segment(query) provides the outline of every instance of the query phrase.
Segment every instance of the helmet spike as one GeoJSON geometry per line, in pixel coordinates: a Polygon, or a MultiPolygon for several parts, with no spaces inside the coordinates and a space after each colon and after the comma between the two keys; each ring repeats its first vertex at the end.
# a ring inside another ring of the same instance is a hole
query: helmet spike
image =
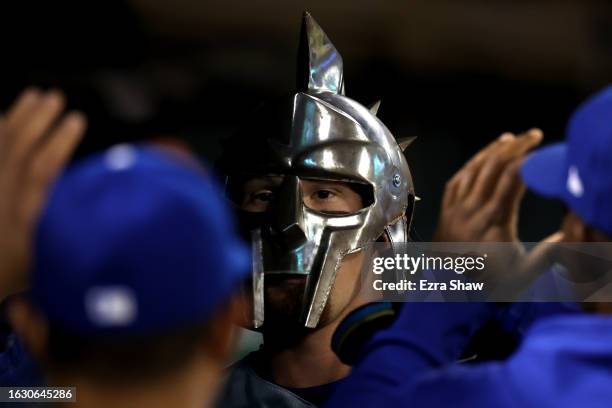
{"type": "Polygon", "coordinates": [[[298,52],[297,73],[297,87],[299,91],[330,92],[336,94],[344,94],[343,66],[342,58],[321,27],[308,12],[304,12],[302,23],[300,38],[300,43],[298,52]]]}
{"type": "Polygon", "coordinates": [[[374,115],[376,116],[380,107],[381,103],[381,100],[378,100],[372,104],[368,106],[369,111],[374,115]]]}
{"type": "Polygon", "coordinates": [[[408,137],[400,139],[398,139],[398,144],[402,150],[403,151],[404,151],[418,138],[415,136],[411,136],[413,137],[408,137]]]}

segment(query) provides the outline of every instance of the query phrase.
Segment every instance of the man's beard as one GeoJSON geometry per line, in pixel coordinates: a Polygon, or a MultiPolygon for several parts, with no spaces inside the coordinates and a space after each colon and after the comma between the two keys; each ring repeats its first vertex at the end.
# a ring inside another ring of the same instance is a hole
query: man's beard
{"type": "MultiPolygon", "coordinates": [[[[289,275],[279,275],[266,275],[265,287],[264,306],[265,319],[262,331],[265,337],[266,346],[273,345],[276,347],[288,347],[295,344],[301,340],[305,335],[314,330],[305,327],[301,319],[304,306],[304,295],[306,283],[306,277],[299,277],[295,278],[289,275]]],[[[320,320],[324,322],[327,308],[325,308],[320,320]]]]}

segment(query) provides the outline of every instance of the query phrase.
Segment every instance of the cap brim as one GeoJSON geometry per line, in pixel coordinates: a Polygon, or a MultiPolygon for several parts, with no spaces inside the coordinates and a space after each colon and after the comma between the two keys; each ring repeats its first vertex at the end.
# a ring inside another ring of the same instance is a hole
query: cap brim
{"type": "Polygon", "coordinates": [[[567,170],[567,145],[564,143],[558,143],[537,150],[527,157],[523,163],[521,169],[521,176],[528,188],[543,196],[553,198],[561,198],[565,190],[565,185],[567,170]]]}

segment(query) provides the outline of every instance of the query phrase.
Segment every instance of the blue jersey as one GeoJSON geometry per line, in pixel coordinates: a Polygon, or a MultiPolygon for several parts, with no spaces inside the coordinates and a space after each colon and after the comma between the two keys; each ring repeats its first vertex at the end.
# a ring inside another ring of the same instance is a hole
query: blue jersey
{"type": "Polygon", "coordinates": [[[490,311],[490,305],[473,303],[436,304],[406,304],[397,322],[389,330],[377,334],[365,348],[363,356],[351,375],[338,389],[326,406],[333,407],[358,405],[364,407],[482,407],[610,407],[612,398],[612,317],[586,314],[561,314],[537,321],[527,332],[519,349],[506,361],[467,365],[454,364],[453,360],[461,346],[459,339],[490,311]],[[419,329],[419,335],[412,333],[411,326],[419,329]]]}

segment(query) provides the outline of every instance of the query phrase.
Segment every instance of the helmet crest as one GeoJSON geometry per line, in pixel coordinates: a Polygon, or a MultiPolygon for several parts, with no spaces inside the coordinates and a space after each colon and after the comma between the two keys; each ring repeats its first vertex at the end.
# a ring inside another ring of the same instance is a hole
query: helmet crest
{"type": "Polygon", "coordinates": [[[297,73],[297,90],[306,92],[311,91],[320,92],[324,91],[336,94],[344,94],[343,63],[342,58],[323,30],[307,11],[303,16],[298,54],[297,73]]]}

